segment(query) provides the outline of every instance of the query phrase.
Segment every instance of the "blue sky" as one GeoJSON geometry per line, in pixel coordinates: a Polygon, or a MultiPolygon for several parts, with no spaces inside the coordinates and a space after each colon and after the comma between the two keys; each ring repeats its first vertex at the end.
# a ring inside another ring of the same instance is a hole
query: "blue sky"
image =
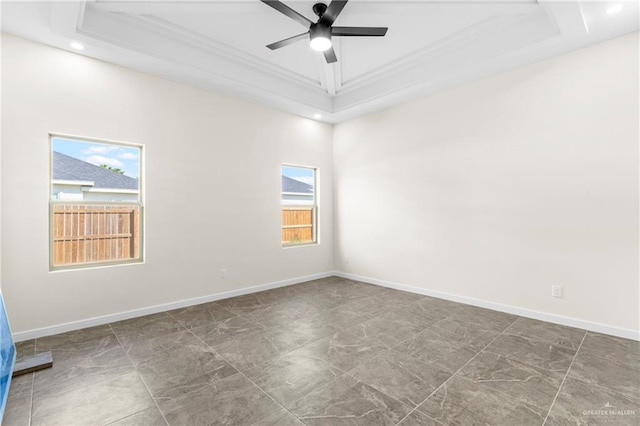
{"type": "Polygon", "coordinates": [[[119,168],[125,171],[125,175],[135,178],[139,177],[140,149],[121,145],[79,141],[75,140],[55,137],[52,140],[53,150],[67,155],[99,166],[103,164],[106,164],[112,167],[119,168]]]}
{"type": "Polygon", "coordinates": [[[301,167],[282,166],[282,175],[308,184],[313,186],[314,184],[313,173],[313,169],[301,167]]]}

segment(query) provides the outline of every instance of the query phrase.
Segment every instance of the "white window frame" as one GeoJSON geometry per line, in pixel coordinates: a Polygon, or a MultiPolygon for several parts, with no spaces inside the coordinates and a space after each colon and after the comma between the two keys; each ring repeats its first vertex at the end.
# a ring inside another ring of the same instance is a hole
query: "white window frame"
{"type": "Polygon", "coordinates": [[[49,175],[48,179],[49,191],[49,272],[72,270],[87,269],[111,266],[137,264],[144,263],[145,244],[144,231],[144,162],[144,146],[140,144],[81,136],[63,134],[59,133],[49,133],[49,175]],[[53,138],[59,138],[89,143],[95,143],[139,149],[138,201],[92,201],[58,200],[53,198],[54,181],[53,176],[53,138]],[[58,265],[54,265],[54,209],[55,205],[75,205],[80,206],[85,205],[138,207],[138,254],[137,258],[58,265]]]}
{"type": "MultiPolygon", "coordinates": [[[[311,209],[312,213],[312,241],[303,243],[283,243],[281,240],[281,245],[283,249],[299,247],[307,247],[317,245],[320,243],[319,238],[319,225],[318,221],[319,215],[318,211],[319,209],[319,168],[315,166],[304,165],[288,163],[282,163],[280,167],[280,191],[281,211],[287,209],[293,210],[300,209],[311,209]],[[309,169],[313,171],[314,182],[313,185],[313,202],[295,202],[294,200],[282,201],[282,195],[291,193],[282,192],[282,167],[291,167],[309,169]]],[[[281,235],[284,228],[281,217],[280,233],[281,235]]]]}

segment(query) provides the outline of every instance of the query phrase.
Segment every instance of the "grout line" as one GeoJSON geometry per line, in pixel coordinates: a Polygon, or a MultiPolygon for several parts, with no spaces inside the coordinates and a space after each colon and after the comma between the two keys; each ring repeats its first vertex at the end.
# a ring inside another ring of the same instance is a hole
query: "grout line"
{"type": "Polygon", "coordinates": [[[586,337],[588,333],[586,330],[579,346],[563,379],[554,398],[552,402],[545,418],[542,425],[543,426],[545,425],[560,393],[562,389],[572,367],[576,359],[586,337]]]}
{"type": "MultiPolygon", "coordinates": [[[[28,426],[32,425],[33,406],[35,387],[35,372],[32,373],[31,389],[30,394],[29,415],[29,419],[28,426]]],[[[37,352],[37,339],[34,339],[34,347],[33,354],[34,356],[37,352]]]]}
{"type": "MultiPolygon", "coordinates": [[[[206,346],[210,349],[222,359],[229,364],[229,366],[244,377],[255,386],[263,393],[272,400],[283,409],[293,416],[296,420],[302,422],[290,411],[286,407],[276,400],[267,392],[258,385],[241,371],[238,369],[222,355],[218,352],[190,329],[185,326],[178,320],[174,316],[167,312],[168,315],[178,323],[182,327],[189,332],[206,346]]],[[[231,312],[235,314],[234,312],[230,311],[231,312]]]]}
{"type": "Polygon", "coordinates": [[[34,397],[35,385],[35,372],[32,373],[31,388],[30,397],[29,418],[29,426],[31,426],[32,422],[33,406],[34,397]]]}
{"type": "MultiPolygon", "coordinates": [[[[398,425],[414,412],[432,396],[437,392],[444,386],[453,378],[479,355],[489,346],[496,340],[504,334],[505,332],[519,317],[516,317],[513,322],[503,329],[501,333],[492,340],[479,351],[461,367],[455,372],[444,382],[439,386],[432,392],[419,404],[417,404],[415,408],[397,423],[398,425]]],[[[425,413],[419,412],[423,415],[425,413]]]]}
{"type": "Polygon", "coordinates": [[[146,390],[161,416],[167,426],[169,426],[169,423],[166,418],[164,414],[157,403],[156,399],[154,398],[147,385],[142,377],[139,373],[137,368],[135,364],[124,347],[117,334],[109,322],[109,327],[116,338],[119,344],[125,353],[135,371],[146,390]]]}

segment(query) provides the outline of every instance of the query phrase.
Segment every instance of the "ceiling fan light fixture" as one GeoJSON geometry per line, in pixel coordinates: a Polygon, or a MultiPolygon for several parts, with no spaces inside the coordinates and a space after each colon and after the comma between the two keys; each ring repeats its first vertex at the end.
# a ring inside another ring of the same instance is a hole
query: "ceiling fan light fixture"
{"type": "Polygon", "coordinates": [[[324,52],[332,47],[331,35],[331,31],[330,27],[325,26],[316,24],[310,27],[310,46],[314,51],[324,52]]]}
{"type": "Polygon", "coordinates": [[[332,37],[381,37],[386,35],[388,27],[368,27],[332,26],[349,0],[331,0],[330,4],[318,3],[313,4],[313,12],[319,18],[315,23],[279,0],[260,0],[260,1],[307,28],[308,31],[267,45],[267,49],[274,50],[279,49],[303,39],[309,40],[311,49],[322,52],[327,64],[332,64],[338,61],[337,56],[332,44],[332,37]]]}
{"type": "Polygon", "coordinates": [[[331,48],[332,44],[331,40],[327,38],[321,37],[317,37],[310,40],[310,47],[314,50],[316,51],[323,52],[331,48]]]}

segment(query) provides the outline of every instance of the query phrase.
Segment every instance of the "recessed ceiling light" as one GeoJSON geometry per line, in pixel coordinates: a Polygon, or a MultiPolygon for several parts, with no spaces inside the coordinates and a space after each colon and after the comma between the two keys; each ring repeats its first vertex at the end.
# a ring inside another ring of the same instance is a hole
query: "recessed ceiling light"
{"type": "Polygon", "coordinates": [[[84,50],[84,45],[78,42],[74,41],[70,43],[70,45],[73,49],[81,51],[84,50]]]}
{"type": "Polygon", "coordinates": [[[322,115],[318,113],[315,113],[314,116],[313,116],[315,120],[318,120],[322,118],[322,115]]]}
{"type": "Polygon", "coordinates": [[[615,14],[616,14],[622,11],[623,7],[623,5],[618,3],[608,7],[606,10],[606,13],[610,15],[615,14]]]}

